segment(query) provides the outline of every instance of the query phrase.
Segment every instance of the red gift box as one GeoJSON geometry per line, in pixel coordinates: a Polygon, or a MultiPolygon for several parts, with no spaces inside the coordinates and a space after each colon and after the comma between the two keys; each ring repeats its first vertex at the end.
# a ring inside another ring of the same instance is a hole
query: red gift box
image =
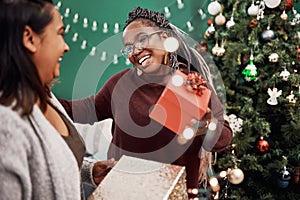
{"type": "Polygon", "coordinates": [[[186,127],[193,126],[193,120],[200,120],[205,114],[207,110],[211,94],[211,91],[205,87],[201,87],[201,91],[198,90],[197,92],[191,89],[191,86],[187,82],[188,76],[178,70],[172,75],[172,76],[168,82],[161,96],[157,102],[154,106],[150,113],[150,117],[161,124],[174,132],[178,134],[182,134],[186,127]]]}

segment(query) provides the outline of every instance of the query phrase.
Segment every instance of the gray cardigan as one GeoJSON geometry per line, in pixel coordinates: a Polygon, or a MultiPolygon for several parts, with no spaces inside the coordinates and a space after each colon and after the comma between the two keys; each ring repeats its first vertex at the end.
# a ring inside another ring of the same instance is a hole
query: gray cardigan
{"type": "MultiPolygon", "coordinates": [[[[35,199],[38,200],[48,199],[67,200],[75,200],[81,198],[80,185],[80,180],[91,182],[91,169],[93,162],[84,161],[81,172],[82,176],[80,178],[80,172],[75,158],[73,154],[66,143],[60,135],[44,116],[36,104],[34,107],[32,114],[28,117],[21,118],[19,114],[10,108],[0,105],[0,198],[3,200],[11,199],[16,200],[20,199],[25,200],[35,199]]],[[[64,112],[54,98],[52,103],[57,106],[60,110],[64,112]]]]}

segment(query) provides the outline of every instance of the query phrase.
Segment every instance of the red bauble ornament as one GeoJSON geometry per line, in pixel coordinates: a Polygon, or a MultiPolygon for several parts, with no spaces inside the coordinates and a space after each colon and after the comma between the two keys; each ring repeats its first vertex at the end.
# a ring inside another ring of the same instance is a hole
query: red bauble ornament
{"type": "Polygon", "coordinates": [[[265,153],[265,152],[269,151],[270,147],[269,143],[265,139],[264,140],[262,136],[258,141],[257,144],[257,148],[261,153],[265,153]]]}
{"type": "Polygon", "coordinates": [[[209,27],[212,23],[213,25],[213,19],[209,18],[207,21],[207,24],[209,27]]]}
{"type": "Polygon", "coordinates": [[[294,0],[282,0],[282,4],[284,5],[284,10],[286,11],[290,11],[294,6],[294,0]]]}

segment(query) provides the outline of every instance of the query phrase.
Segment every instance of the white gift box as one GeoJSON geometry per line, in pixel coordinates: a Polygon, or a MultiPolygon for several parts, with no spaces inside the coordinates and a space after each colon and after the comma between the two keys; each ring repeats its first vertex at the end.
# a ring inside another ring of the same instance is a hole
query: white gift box
{"type": "Polygon", "coordinates": [[[154,200],[187,200],[188,198],[186,184],[186,176],[185,167],[157,162],[143,159],[126,156],[122,156],[121,158],[111,171],[107,175],[101,183],[95,190],[89,198],[89,200],[134,200],[141,199],[145,200],[149,199],[154,200]]]}

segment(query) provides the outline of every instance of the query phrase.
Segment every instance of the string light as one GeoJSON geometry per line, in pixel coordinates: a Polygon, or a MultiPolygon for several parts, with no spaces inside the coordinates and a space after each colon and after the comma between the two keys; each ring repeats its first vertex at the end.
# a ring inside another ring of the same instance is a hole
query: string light
{"type": "Polygon", "coordinates": [[[100,58],[101,61],[105,61],[107,56],[107,55],[106,51],[103,51],[100,58]]]}
{"type": "Polygon", "coordinates": [[[188,128],[185,128],[182,134],[185,139],[189,140],[193,138],[195,134],[194,128],[193,130],[191,127],[186,127],[188,128]]]}
{"type": "Polygon", "coordinates": [[[61,6],[62,6],[62,2],[60,1],[58,1],[57,5],[54,7],[58,10],[60,10],[61,6]]]}
{"type": "Polygon", "coordinates": [[[114,28],[114,32],[115,34],[119,33],[119,23],[115,23],[114,28]]]}
{"type": "Polygon", "coordinates": [[[77,23],[78,22],[79,14],[77,12],[74,16],[73,21],[73,23],[77,23]]]}
{"type": "Polygon", "coordinates": [[[93,21],[92,30],[93,31],[97,31],[98,27],[97,26],[97,21],[93,21]]]}
{"type": "Polygon", "coordinates": [[[81,46],[82,51],[83,50],[86,49],[87,43],[87,41],[85,40],[83,40],[81,46]]]}
{"type": "Polygon", "coordinates": [[[114,54],[113,59],[113,64],[118,64],[118,55],[116,54],[114,54]]]}
{"type": "Polygon", "coordinates": [[[78,37],[78,33],[77,32],[75,33],[74,34],[72,38],[72,41],[75,42],[77,41],[78,37]]]}
{"type": "Polygon", "coordinates": [[[66,26],[64,33],[68,33],[71,27],[69,24],[67,25],[66,26]]]}
{"type": "Polygon", "coordinates": [[[96,47],[94,46],[93,46],[91,51],[90,54],[91,56],[95,56],[96,51],[96,47]]]}
{"type": "Polygon", "coordinates": [[[209,183],[211,187],[211,188],[214,192],[218,192],[220,190],[220,186],[218,180],[215,176],[213,176],[209,178],[209,183]]]}
{"type": "Polygon", "coordinates": [[[108,26],[107,22],[104,22],[103,27],[103,33],[107,33],[108,31],[108,26]]]}
{"type": "Polygon", "coordinates": [[[179,9],[180,9],[184,8],[184,4],[183,4],[182,0],[177,0],[178,8],[179,9]]]}
{"type": "MultiPolygon", "coordinates": [[[[71,24],[67,24],[65,28],[65,33],[70,33],[68,32],[72,31],[74,33],[72,38],[70,39],[74,42],[78,42],[79,37],[81,41],[83,41],[81,45],[81,49],[83,49],[87,48],[88,41],[81,38],[79,36],[80,33],[75,29],[78,29],[77,26],[72,27],[72,30],[71,29],[71,24]]],[[[63,14],[61,15],[62,19],[70,17],[72,7],[67,7],[66,9],[65,7],[63,14]]],[[[172,15],[169,9],[171,5],[167,5],[169,6],[163,7],[166,18],[168,18],[172,15]]],[[[91,30],[92,31],[97,31],[98,29],[98,24],[96,20],[95,20],[90,24],[91,30]]],[[[73,17],[72,21],[74,24],[78,23],[80,17],[80,13],[76,12],[73,17]]],[[[89,20],[91,20],[87,17],[82,17],[83,19],[83,28],[88,28],[89,26],[89,20]]],[[[178,9],[182,9],[185,6],[182,0],[178,0],[176,1],[178,9]]],[[[104,22],[103,25],[103,30],[102,28],[103,33],[108,33],[108,29],[109,27],[108,22],[104,22]]],[[[189,32],[193,31],[194,27],[192,26],[191,21],[187,21],[186,25],[189,32]]],[[[114,33],[119,33],[120,31],[120,27],[119,23],[115,23],[114,26],[114,33]]],[[[63,9],[62,2],[58,1],[55,7],[58,9],[62,10],[63,9]]],[[[197,10],[201,16],[202,19],[206,18],[206,16],[202,9],[197,10]]],[[[130,61],[126,59],[125,63],[127,64],[125,65],[130,65],[130,61]]]]}
{"type": "Polygon", "coordinates": [[[66,18],[69,17],[70,12],[70,8],[66,8],[64,15],[66,18]]]}
{"type": "Polygon", "coordinates": [[[131,63],[129,59],[127,57],[125,63],[126,65],[130,65],[131,63]]]}
{"type": "Polygon", "coordinates": [[[198,12],[201,17],[202,21],[203,20],[206,18],[206,14],[204,13],[202,9],[198,9],[198,12]]]}
{"type": "Polygon", "coordinates": [[[88,18],[85,17],[83,21],[83,27],[86,28],[88,27],[88,18]]]}
{"type": "Polygon", "coordinates": [[[171,14],[168,7],[164,7],[165,16],[166,18],[170,18],[171,16],[171,14]]]}
{"type": "Polygon", "coordinates": [[[189,20],[188,22],[187,20],[187,24],[186,22],[188,29],[189,33],[190,32],[194,30],[194,28],[189,20]]]}

